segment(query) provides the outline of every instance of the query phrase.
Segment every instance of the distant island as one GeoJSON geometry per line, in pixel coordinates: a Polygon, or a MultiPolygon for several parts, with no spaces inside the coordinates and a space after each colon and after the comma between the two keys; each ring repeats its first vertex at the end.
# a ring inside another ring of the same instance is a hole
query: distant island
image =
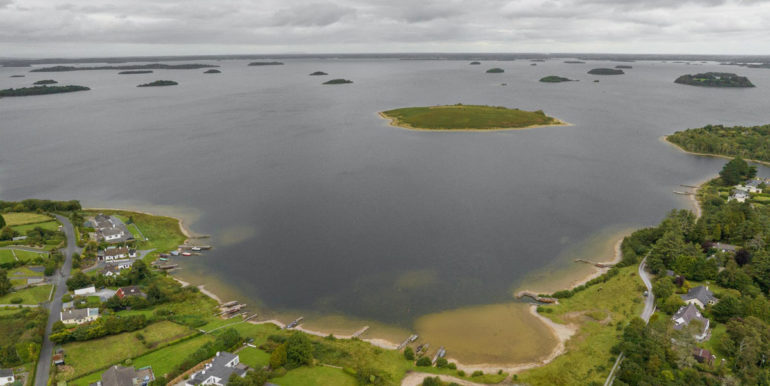
{"type": "Polygon", "coordinates": [[[153,73],[153,71],[151,70],[130,70],[128,71],[122,71],[118,73],[119,75],[134,74],[142,74],[153,73]]]}
{"type": "Polygon", "coordinates": [[[727,127],[720,125],[708,125],[701,128],[688,129],[683,131],[678,131],[666,137],[667,141],[688,152],[733,157],[739,156],[743,158],[765,162],[770,162],[770,125],[766,125],[746,127],[742,126],[727,127]]]}
{"type": "Polygon", "coordinates": [[[166,80],[159,80],[152,82],[138,85],[137,87],[154,87],[171,86],[178,85],[178,83],[174,81],[166,80]]]}
{"type": "Polygon", "coordinates": [[[14,78],[18,78],[25,77],[25,75],[12,75],[9,77],[14,78]]]}
{"type": "Polygon", "coordinates": [[[100,70],[138,70],[157,69],[180,70],[195,69],[220,67],[216,65],[198,64],[182,64],[172,65],[156,63],[151,64],[137,65],[107,66],[95,66],[87,67],[65,66],[44,67],[31,70],[30,72],[60,72],[77,71],[100,70]]]}
{"type": "Polygon", "coordinates": [[[695,86],[708,87],[741,88],[748,88],[755,87],[749,80],[748,78],[731,73],[710,72],[691,75],[682,75],[674,81],[675,83],[695,86]]]}
{"type": "Polygon", "coordinates": [[[504,73],[504,70],[500,68],[492,68],[488,70],[487,69],[486,73],[504,73]]]}
{"type": "Polygon", "coordinates": [[[552,75],[541,78],[539,81],[541,82],[548,83],[556,83],[574,81],[570,79],[563,77],[552,75]]]}
{"type": "Polygon", "coordinates": [[[619,69],[603,68],[597,68],[589,71],[588,70],[588,74],[597,75],[619,75],[624,74],[624,71],[619,69]]]}
{"type": "Polygon", "coordinates": [[[478,61],[473,61],[469,63],[471,64],[469,65],[479,65],[482,63],[478,61]]]}
{"type": "Polygon", "coordinates": [[[618,65],[614,67],[617,69],[630,69],[634,68],[630,65],[618,65]]]}
{"type": "Polygon", "coordinates": [[[339,79],[334,79],[327,81],[322,84],[327,85],[331,85],[344,84],[348,84],[353,83],[353,81],[345,79],[337,78],[339,79]]]}
{"type": "Polygon", "coordinates": [[[13,89],[14,88],[0,90],[0,97],[13,97],[26,96],[41,95],[82,91],[91,90],[88,87],[72,85],[64,86],[44,86],[38,86],[13,89]]]}
{"type": "Polygon", "coordinates": [[[308,75],[313,76],[323,76],[328,75],[328,74],[322,71],[316,71],[308,75]]]}
{"type": "Polygon", "coordinates": [[[280,65],[284,65],[284,63],[276,61],[271,61],[273,62],[252,62],[247,65],[252,66],[263,66],[280,65]]]}
{"type": "Polygon", "coordinates": [[[206,71],[205,70],[204,74],[217,74],[221,73],[221,71],[216,69],[210,69],[206,71]]]}
{"type": "Polygon", "coordinates": [[[564,61],[564,63],[569,64],[584,64],[587,62],[576,60],[566,60],[568,61],[564,61]]]}
{"type": "Polygon", "coordinates": [[[58,82],[54,80],[50,79],[46,80],[40,80],[33,83],[35,85],[44,85],[57,84],[58,82]]]}
{"type": "Polygon", "coordinates": [[[463,131],[485,131],[522,129],[545,126],[567,125],[558,119],[547,116],[543,111],[527,111],[503,107],[480,105],[466,105],[458,104],[452,105],[402,108],[381,112],[380,116],[391,121],[391,125],[414,130],[463,131]]]}

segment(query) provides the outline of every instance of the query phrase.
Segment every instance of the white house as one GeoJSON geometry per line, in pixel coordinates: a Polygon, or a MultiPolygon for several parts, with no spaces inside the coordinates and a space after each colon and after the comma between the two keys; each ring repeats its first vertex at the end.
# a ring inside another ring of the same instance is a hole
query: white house
{"type": "Polygon", "coordinates": [[[184,383],[188,386],[207,385],[212,385],[223,386],[227,384],[229,379],[232,374],[236,374],[241,377],[244,377],[248,368],[244,365],[240,364],[238,355],[227,352],[217,352],[215,356],[210,363],[206,364],[203,370],[195,373],[184,383]]]}
{"type": "Polygon", "coordinates": [[[0,367],[0,386],[5,385],[11,384],[15,382],[15,380],[13,372],[11,369],[1,369],[0,367]]]}
{"type": "Polygon", "coordinates": [[[746,191],[742,190],[736,190],[729,196],[728,201],[736,201],[742,203],[743,203],[748,199],[750,198],[750,194],[746,191]]]}
{"type": "Polygon", "coordinates": [[[85,308],[83,309],[71,309],[64,311],[60,312],[60,319],[63,323],[68,324],[81,324],[93,321],[99,318],[99,308],[85,308]]]}
{"type": "Polygon", "coordinates": [[[96,292],[95,287],[93,286],[89,286],[91,287],[88,287],[77,289],[73,293],[77,296],[91,294],[96,292]]]}

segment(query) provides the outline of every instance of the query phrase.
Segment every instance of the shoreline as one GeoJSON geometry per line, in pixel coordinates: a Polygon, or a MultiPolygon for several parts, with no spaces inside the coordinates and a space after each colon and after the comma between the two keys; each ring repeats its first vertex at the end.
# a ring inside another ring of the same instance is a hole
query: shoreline
{"type": "Polygon", "coordinates": [[[182,218],[174,216],[157,214],[137,209],[111,208],[84,208],[81,210],[88,211],[94,211],[105,210],[118,211],[133,212],[147,215],[152,216],[158,216],[171,218],[177,220],[179,225],[180,230],[185,237],[187,238],[184,243],[186,243],[191,239],[196,239],[209,237],[208,235],[200,234],[194,232],[189,229],[182,218]]]}
{"type": "MultiPolygon", "coordinates": [[[[677,144],[669,141],[668,139],[668,135],[658,138],[661,140],[670,145],[676,147],[680,151],[688,154],[709,157],[713,157],[726,159],[730,160],[738,156],[731,156],[718,154],[706,153],[702,153],[690,151],[683,148],[677,144]]],[[[770,162],[757,160],[742,157],[746,162],[750,162],[764,165],[765,166],[770,166],[770,162]]]]}
{"type": "Polygon", "coordinates": [[[387,121],[390,126],[412,131],[435,132],[496,132],[507,131],[526,130],[538,128],[553,127],[573,126],[573,124],[560,120],[561,119],[550,117],[556,121],[551,124],[539,124],[520,127],[477,129],[436,129],[418,128],[405,124],[400,123],[397,118],[392,118],[385,115],[384,112],[378,112],[379,116],[387,121]]]}

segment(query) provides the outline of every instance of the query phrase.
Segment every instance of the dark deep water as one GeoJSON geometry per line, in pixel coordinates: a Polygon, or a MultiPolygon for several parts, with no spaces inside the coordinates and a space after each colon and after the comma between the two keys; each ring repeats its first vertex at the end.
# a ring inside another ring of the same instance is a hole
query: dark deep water
{"type": "Polygon", "coordinates": [[[191,229],[214,236],[215,251],[187,263],[189,272],[211,274],[273,310],[312,310],[407,324],[415,317],[434,311],[510,300],[510,288],[529,273],[553,262],[560,253],[606,227],[655,224],[673,207],[688,207],[685,199],[671,193],[681,184],[697,182],[717,172],[725,160],[685,155],[658,139],[676,130],[708,124],[762,124],[770,121],[770,70],[709,65],[697,66],[656,62],[635,62],[625,76],[589,76],[585,71],[597,67],[613,67],[618,63],[600,62],[572,65],[556,60],[530,67],[529,61],[487,62],[475,67],[464,61],[339,60],[296,60],[283,66],[247,67],[245,61],[219,61],[223,75],[203,75],[204,70],[162,71],[144,75],[117,75],[115,71],[29,73],[24,68],[0,68],[0,88],[19,87],[44,78],[93,88],[87,92],[0,100],[0,199],[9,200],[28,198],[79,199],[87,206],[168,207],[201,215],[191,229]],[[408,131],[388,126],[376,112],[399,107],[459,103],[542,109],[575,126],[489,133],[436,133],[408,131]],[[678,75],[708,71],[731,71],[748,76],[758,88],[733,90],[690,87],[672,83],[678,75]],[[137,84],[159,79],[177,80],[179,87],[135,88],[137,84]],[[544,75],[568,76],[581,82],[542,84],[536,81],[544,75]],[[321,81],[339,77],[354,80],[353,85],[321,86],[321,81]],[[491,67],[504,67],[505,74],[484,74],[491,67]],[[317,69],[331,74],[327,77],[306,76],[317,69]],[[8,78],[26,72],[27,78],[8,78]]]}

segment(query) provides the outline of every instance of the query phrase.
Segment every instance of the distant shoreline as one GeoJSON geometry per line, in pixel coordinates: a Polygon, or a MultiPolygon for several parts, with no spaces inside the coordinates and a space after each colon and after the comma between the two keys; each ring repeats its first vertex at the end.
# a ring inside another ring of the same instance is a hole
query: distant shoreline
{"type": "MultiPolygon", "coordinates": [[[[710,157],[716,157],[726,159],[732,159],[738,156],[733,156],[711,153],[702,153],[690,151],[683,148],[679,145],[668,140],[668,135],[660,137],[660,139],[682,151],[682,152],[694,155],[710,157]]],[[[755,163],[761,164],[766,166],[770,166],[770,162],[766,161],[762,161],[753,159],[743,158],[745,161],[755,163]]]]}
{"type": "Polygon", "coordinates": [[[378,112],[378,115],[382,118],[388,121],[390,126],[396,127],[413,131],[438,132],[496,132],[505,131],[526,130],[547,127],[572,126],[572,124],[563,121],[557,118],[552,118],[556,122],[549,124],[539,124],[521,127],[499,128],[471,129],[446,129],[440,128],[436,129],[418,128],[412,126],[401,122],[396,118],[385,115],[384,112],[378,112]]]}

